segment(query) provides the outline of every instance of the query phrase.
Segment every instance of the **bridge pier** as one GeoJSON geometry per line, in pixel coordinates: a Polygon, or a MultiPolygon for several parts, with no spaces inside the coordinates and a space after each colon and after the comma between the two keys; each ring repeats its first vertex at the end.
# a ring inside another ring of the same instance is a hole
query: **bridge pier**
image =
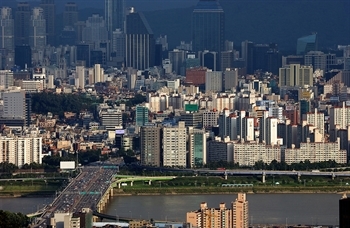
{"type": "Polygon", "coordinates": [[[262,174],[262,183],[266,183],[266,173],[264,171],[262,174]]]}
{"type": "Polygon", "coordinates": [[[228,175],[225,171],[224,175],[224,179],[227,180],[228,179],[228,175]]]}
{"type": "Polygon", "coordinates": [[[119,181],[118,186],[119,190],[121,187],[121,183],[119,181]]]}
{"type": "Polygon", "coordinates": [[[152,182],[150,179],[148,183],[150,186],[152,182]]]}
{"type": "Polygon", "coordinates": [[[333,172],[332,175],[332,180],[334,180],[336,176],[333,172]]]}
{"type": "Polygon", "coordinates": [[[110,188],[110,194],[112,197],[114,193],[113,190],[114,192],[113,188],[114,187],[110,188]]]}
{"type": "Polygon", "coordinates": [[[133,181],[131,181],[130,184],[130,186],[133,186],[133,181]]]}
{"type": "Polygon", "coordinates": [[[298,172],[297,176],[299,183],[301,178],[301,173],[299,172],[298,172]]]}

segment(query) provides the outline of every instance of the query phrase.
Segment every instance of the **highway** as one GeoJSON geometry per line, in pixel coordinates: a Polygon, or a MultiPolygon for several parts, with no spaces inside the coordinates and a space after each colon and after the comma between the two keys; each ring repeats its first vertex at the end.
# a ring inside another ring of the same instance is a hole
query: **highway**
{"type": "Polygon", "coordinates": [[[81,173],[75,178],[71,180],[67,187],[59,194],[51,204],[45,207],[42,214],[40,218],[37,219],[37,223],[33,227],[39,228],[44,227],[49,224],[49,220],[54,216],[54,213],[69,213],[80,212],[84,208],[90,208],[91,210],[95,210],[97,205],[101,198],[108,189],[117,170],[98,166],[88,166],[81,169],[81,173]]]}

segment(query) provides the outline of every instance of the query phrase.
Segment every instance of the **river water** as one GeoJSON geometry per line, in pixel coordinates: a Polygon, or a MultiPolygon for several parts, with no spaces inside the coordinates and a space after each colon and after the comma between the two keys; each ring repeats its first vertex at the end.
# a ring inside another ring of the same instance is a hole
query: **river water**
{"type": "MultiPolygon", "coordinates": [[[[336,194],[248,194],[247,199],[249,202],[249,219],[251,224],[298,224],[321,225],[338,225],[338,202],[342,195],[336,194]]],[[[133,196],[114,196],[106,209],[105,213],[122,217],[129,217],[147,219],[153,218],[157,220],[172,221],[186,221],[186,211],[197,210],[201,202],[207,202],[209,207],[218,207],[221,202],[226,203],[226,207],[230,207],[232,201],[234,201],[237,195],[234,194],[230,195],[187,195],[133,196]]],[[[0,210],[7,210],[15,212],[29,213],[35,211],[44,205],[52,202],[53,198],[0,198],[0,210]]]]}

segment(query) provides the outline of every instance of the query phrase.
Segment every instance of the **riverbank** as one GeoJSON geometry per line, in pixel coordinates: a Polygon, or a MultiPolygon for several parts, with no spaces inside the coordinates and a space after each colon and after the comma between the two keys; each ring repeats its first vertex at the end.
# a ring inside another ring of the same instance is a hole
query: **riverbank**
{"type": "Polygon", "coordinates": [[[300,194],[298,193],[305,194],[330,193],[339,194],[350,193],[350,187],[337,187],[331,186],[325,187],[276,187],[273,186],[269,187],[264,187],[242,188],[235,188],[213,187],[204,187],[164,188],[132,188],[114,189],[114,195],[122,196],[133,195],[195,195],[210,194],[208,195],[231,194],[235,194],[240,192],[244,192],[250,194],[274,194],[278,193],[285,194],[300,194]]]}

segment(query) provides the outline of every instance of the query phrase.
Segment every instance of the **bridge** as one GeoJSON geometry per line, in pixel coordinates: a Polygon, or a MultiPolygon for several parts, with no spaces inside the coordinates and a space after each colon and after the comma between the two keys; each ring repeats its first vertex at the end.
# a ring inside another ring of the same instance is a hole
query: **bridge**
{"type": "Polygon", "coordinates": [[[131,186],[133,186],[133,183],[137,181],[144,181],[148,182],[149,185],[151,185],[152,181],[164,181],[171,180],[176,178],[176,176],[139,176],[121,175],[115,175],[116,180],[113,182],[112,186],[115,187],[121,188],[123,182],[124,183],[130,182],[131,186]]]}
{"type": "Polygon", "coordinates": [[[27,215],[30,217],[41,215],[37,223],[33,227],[43,227],[49,224],[49,220],[53,217],[55,213],[70,213],[79,212],[86,208],[99,212],[103,210],[106,205],[108,200],[113,193],[113,190],[111,184],[116,173],[116,170],[104,167],[96,166],[88,166],[81,169],[81,171],[76,178],[72,179],[66,188],[62,191],[58,195],[51,204],[36,212],[27,215]]]}
{"type": "Polygon", "coordinates": [[[197,169],[192,171],[195,173],[202,174],[223,175],[226,180],[228,176],[241,175],[261,175],[262,177],[262,182],[265,183],[266,177],[266,176],[270,175],[271,176],[278,175],[293,176],[297,176],[299,180],[302,176],[327,176],[332,178],[333,179],[337,177],[350,177],[350,172],[345,171],[335,172],[323,172],[316,170],[318,171],[288,171],[266,170],[215,170],[201,169],[197,169]]]}

